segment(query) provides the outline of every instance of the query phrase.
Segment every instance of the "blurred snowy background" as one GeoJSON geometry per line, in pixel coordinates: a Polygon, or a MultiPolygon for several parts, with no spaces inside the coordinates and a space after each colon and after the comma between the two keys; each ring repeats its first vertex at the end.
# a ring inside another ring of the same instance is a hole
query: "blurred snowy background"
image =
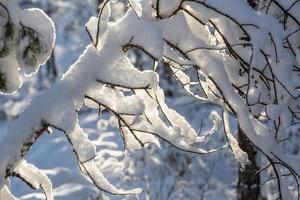
{"type": "MultiPolygon", "coordinates": [[[[124,146],[118,131],[116,119],[104,109],[99,117],[97,112],[86,108],[80,112],[81,125],[97,147],[98,156],[96,160],[99,168],[103,170],[106,177],[115,185],[123,188],[142,187],[144,192],[139,198],[153,200],[183,199],[196,200],[235,200],[235,187],[237,180],[238,166],[228,149],[213,154],[200,156],[181,152],[170,146],[162,141],[160,148],[154,145],[150,145],[143,150],[124,153],[124,146]]],[[[51,57],[47,64],[41,68],[37,74],[31,77],[23,77],[24,85],[15,95],[0,96],[0,140],[6,133],[6,128],[24,109],[30,102],[32,98],[48,88],[61,76],[78,57],[89,42],[89,37],[85,30],[85,24],[91,16],[96,16],[98,0],[19,0],[20,6],[24,8],[33,7],[39,7],[48,13],[55,23],[57,35],[55,48],[51,57]]],[[[98,191],[88,179],[81,175],[74,155],[64,135],[56,130],[52,134],[42,136],[27,155],[27,160],[41,169],[49,176],[53,184],[55,199],[60,200],[134,199],[133,197],[113,196],[98,191]]],[[[162,63],[156,68],[161,77],[160,84],[166,93],[169,106],[176,109],[179,113],[183,114],[195,129],[205,133],[212,127],[213,112],[218,112],[214,106],[204,105],[188,96],[162,63]]],[[[12,179],[11,186],[15,195],[23,200],[35,200],[44,198],[42,192],[33,191],[17,179],[12,179]]],[[[137,67],[144,68],[151,66],[150,59],[138,50],[132,50],[129,55],[131,60],[137,67]]],[[[213,136],[208,138],[207,148],[221,148],[225,142],[222,126],[213,136]]],[[[120,2],[113,5],[113,21],[122,15],[126,8],[124,4],[120,2]]]]}

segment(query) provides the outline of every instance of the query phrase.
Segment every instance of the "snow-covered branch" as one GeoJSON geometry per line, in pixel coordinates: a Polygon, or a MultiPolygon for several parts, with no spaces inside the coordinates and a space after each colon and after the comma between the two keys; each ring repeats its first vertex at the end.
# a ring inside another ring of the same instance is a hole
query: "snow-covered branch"
{"type": "MultiPolygon", "coordinates": [[[[159,0],[129,1],[129,8],[124,16],[116,22],[109,22],[111,1],[107,0],[102,4],[98,17],[92,17],[87,24],[86,29],[92,42],[80,57],[51,89],[37,97],[9,129],[9,133],[0,144],[0,150],[5,156],[0,157],[0,181],[1,195],[8,195],[6,179],[16,174],[26,179],[22,171],[30,168],[22,167],[24,156],[40,135],[50,127],[58,129],[65,133],[73,148],[83,173],[88,175],[99,189],[114,194],[138,194],[142,191],[138,189],[127,191],[119,190],[110,184],[96,167],[93,161],[95,150],[78,124],[77,113],[85,103],[88,107],[100,109],[104,107],[118,118],[120,133],[126,148],[138,149],[149,143],[159,144],[157,138],[162,139],[180,150],[200,154],[205,154],[218,151],[214,150],[206,151],[200,147],[206,136],[200,137],[184,118],[165,104],[164,93],[158,86],[159,76],[153,71],[141,71],[133,66],[127,56],[127,51],[132,48],[138,48],[150,57],[155,64],[163,59],[170,66],[171,71],[189,95],[201,101],[212,103],[222,108],[224,129],[229,145],[237,161],[243,166],[247,160],[247,155],[240,148],[230,129],[229,122],[230,115],[236,119],[240,128],[252,144],[256,146],[269,162],[268,168],[271,167],[276,176],[279,199],[290,199],[290,193],[282,178],[287,176],[284,172],[289,171],[299,190],[300,168],[295,162],[284,155],[280,145],[285,138],[287,128],[300,122],[299,89],[300,85],[299,72],[299,44],[300,24],[294,8],[298,6],[297,1],[270,0],[267,5],[258,3],[256,8],[265,13],[255,11],[246,1],[235,0],[159,0]],[[192,82],[186,69],[192,69],[197,77],[197,82],[192,82]],[[196,94],[191,88],[197,84],[201,89],[202,94],[196,94]]],[[[40,30],[40,21],[34,28],[26,21],[20,21],[20,17],[10,15],[10,10],[15,9],[16,5],[3,1],[1,10],[6,21],[0,30],[8,32],[6,25],[12,22],[19,25],[20,34],[16,49],[21,49],[23,58],[17,62],[24,67],[27,74],[35,71],[37,65],[45,61],[51,50],[54,34],[49,26],[46,32],[40,30]],[[44,39],[48,33],[53,34],[44,42],[45,48],[41,47],[39,36],[44,39]],[[24,48],[23,42],[24,37],[27,42],[24,48]]],[[[0,75],[0,87],[2,79],[10,76],[10,72],[4,71],[0,75]]],[[[9,55],[2,57],[10,62],[16,60],[9,55]]],[[[41,11],[29,10],[43,16],[41,11]]],[[[21,20],[30,20],[29,14],[21,20]]]]}
{"type": "MultiPolygon", "coordinates": [[[[168,108],[164,102],[164,95],[158,84],[158,75],[152,71],[138,71],[131,63],[126,55],[127,49],[136,44],[158,60],[162,58],[163,48],[163,41],[159,28],[146,17],[140,19],[134,10],[130,9],[123,18],[114,23],[108,23],[109,14],[99,16],[98,20],[92,18],[86,25],[92,39],[97,37],[97,42],[88,46],[77,62],[73,64],[60,80],[50,89],[33,100],[30,105],[8,130],[9,134],[2,140],[1,147],[4,156],[0,156],[1,188],[5,189],[7,184],[6,179],[11,176],[17,176],[32,185],[27,176],[21,176],[26,168],[22,167],[25,154],[40,136],[44,132],[50,128],[58,129],[66,135],[73,148],[81,169],[99,189],[112,194],[128,194],[135,195],[141,193],[140,189],[125,191],[116,188],[108,182],[97,168],[93,160],[95,156],[95,148],[87,139],[83,131],[79,126],[77,112],[82,106],[85,99],[104,107],[113,112],[119,119],[120,132],[124,140],[126,148],[140,148],[149,142],[158,144],[157,137],[167,141],[177,148],[186,151],[201,154],[214,152],[213,150],[207,151],[194,147],[195,143],[202,142],[202,138],[197,138],[197,134],[185,120],[185,119],[174,111],[168,108]],[[161,117],[160,113],[164,113],[170,124],[166,124],[161,117]],[[127,89],[135,91],[129,96],[124,96],[127,89]]],[[[104,12],[109,13],[109,4],[104,3],[104,12]]],[[[52,198],[51,190],[47,189],[45,193],[48,198],[52,198]]],[[[43,179],[36,179],[37,185],[42,185],[43,179]]],[[[33,173],[40,174],[36,169],[33,173]]],[[[90,107],[91,102],[85,102],[90,107]]]]}

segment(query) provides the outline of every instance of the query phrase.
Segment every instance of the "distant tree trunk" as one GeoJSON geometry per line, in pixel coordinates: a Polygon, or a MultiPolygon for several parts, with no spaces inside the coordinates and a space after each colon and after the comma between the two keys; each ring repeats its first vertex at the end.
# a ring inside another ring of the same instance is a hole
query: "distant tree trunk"
{"type": "MultiPolygon", "coordinates": [[[[249,164],[246,165],[244,171],[240,170],[239,171],[238,175],[237,192],[237,199],[240,200],[259,200],[264,199],[261,197],[260,188],[260,175],[255,173],[259,170],[259,166],[257,162],[257,150],[245,135],[241,129],[239,127],[238,134],[238,141],[241,148],[244,151],[248,154],[249,164]]],[[[257,7],[258,0],[248,0],[249,5],[256,9],[257,7]]]]}
{"type": "Polygon", "coordinates": [[[239,127],[238,137],[238,141],[241,148],[244,151],[248,154],[249,164],[246,165],[244,171],[239,170],[237,188],[237,199],[240,200],[257,200],[261,199],[260,194],[260,187],[259,189],[260,182],[260,178],[259,174],[255,174],[259,168],[258,164],[257,163],[257,151],[256,149],[245,135],[241,129],[239,127]]]}
{"type": "MultiPolygon", "coordinates": [[[[40,89],[41,88],[47,88],[55,82],[58,76],[57,63],[56,65],[55,54],[55,48],[53,48],[49,59],[47,60],[46,65],[44,71],[42,68],[39,72],[40,89]]],[[[46,12],[49,17],[51,17],[53,14],[53,8],[50,2],[47,5],[46,12]]]]}
{"type": "MultiPolygon", "coordinates": [[[[56,62],[55,57],[55,48],[53,48],[51,55],[46,64],[47,66],[47,76],[49,79],[49,81],[53,83],[57,78],[58,74],[56,62]]],[[[47,9],[46,11],[48,16],[50,17],[52,16],[54,11],[52,10],[54,10],[51,4],[52,3],[48,3],[47,9]]]]}
{"type": "Polygon", "coordinates": [[[258,2],[260,0],[248,0],[249,5],[253,7],[255,10],[257,8],[258,2]]]}
{"type": "Polygon", "coordinates": [[[58,74],[55,58],[55,52],[53,48],[51,55],[46,64],[47,68],[47,77],[49,78],[50,82],[54,82],[56,79],[58,75],[58,74]]]}

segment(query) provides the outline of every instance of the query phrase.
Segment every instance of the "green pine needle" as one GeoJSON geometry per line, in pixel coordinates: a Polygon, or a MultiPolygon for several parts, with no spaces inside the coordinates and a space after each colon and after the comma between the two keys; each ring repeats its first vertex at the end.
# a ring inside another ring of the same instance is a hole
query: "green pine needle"
{"type": "Polygon", "coordinates": [[[0,91],[4,92],[5,91],[7,90],[6,81],[7,83],[7,78],[5,74],[0,71],[0,91]]]}
{"type": "Polygon", "coordinates": [[[7,56],[9,54],[10,50],[9,46],[11,45],[11,41],[13,40],[14,36],[14,27],[13,23],[7,22],[5,26],[3,27],[4,31],[4,33],[2,37],[1,36],[1,40],[3,40],[3,44],[1,49],[0,47],[0,58],[7,56]]]}
{"type": "Polygon", "coordinates": [[[20,35],[21,36],[21,40],[25,38],[27,38],[29,41],[28,47],[27,45],[25,49],[24,49],[22,57],[25,62],[25,64],[32,66],[36,66],[37,64],[36,56],[41,54],[46,53],[43,51],[45,51],[40,41],[40,39],[38,33],[34,32],[36,31],[30,28],[31,27],[22,26],[23,28],[20,35]]]}

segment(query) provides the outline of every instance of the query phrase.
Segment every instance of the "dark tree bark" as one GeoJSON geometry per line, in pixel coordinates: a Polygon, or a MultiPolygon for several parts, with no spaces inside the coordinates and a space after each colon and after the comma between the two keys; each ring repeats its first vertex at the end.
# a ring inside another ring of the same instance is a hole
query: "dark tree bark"
{"type": "Polygon", "coordinates": [[[257,151],[256,149],[249,140],[244,134],[241,129],[239,129],[238,136],[238,141],[241,148],[244,151],[248,154],[249,164],[246,165],[244,171],[240,170],[239,171],[238,175],[237,192],[237,199],[240,200],[257,200],[262,199],[260,193],[260,189],[259,187],[260,183],[260,179],[259,172],[257,175],[256,173],[259,169],[259,167],[257,161],[257,151]]]}
{"type": "MultiPolygon", "coordinates": [[[[40,69],[39,74],[40,88],[47,88],[55,82],[58,77],[58,71],[55,56],[55,48],[53,48],[49,59],[47,60],[46,65],[44,69],[42,68],[40,69]]],[[[55,11],[55,9],[52,5],[52,4],[48,2],[46,6],[47,6],[45,10],[48,16],[51,17],[55,11]]]]}
{"type": "MultiPolygon", "coordinates": [[[[47,76],[49,80],[49,81],[53,83],[57,78],[58,74],[56,62],[55,57],[55,48],[53,48],[51,55],[46,64],[47,66],[47,76]]],[[[55,11],[54,11],[55,9],[50,2],[49,4],[48,2],[46,12],[49,17],[51,17],[55,11]]]]}
{"type": "MultiPolygon", "coordinates": [[[[249,164],[246,165],[244,171],[240,170],[239,171],[238,175],[237,192],[237,199],[240,200],[261,200],[264,198],[261,196],[260,187],[260,177],[259,173],[257,174],[255,173],[259,170],[259,166],[257,162],[257,151],[256,147],[252,145],[252,144],[239,127],[238,136],[238,141],[241,148],[244,151],[248,154],[249,164]]],[[[248,0],[249,5],[256,9],[258,4],[258,0],[248,0]]]]}
{"type": "Polygon", "coordinates": [[[58,74],[55,58],[55,52],[53,48],[51,55],[46,64],[47,68],[47,76],[49,80],[49,81],[53,83],[57,78],[58,74]]]}
{"type": "Polygon", "coordinates": [[[258,2],[260,0],[247,0],[250,6],[254,8],[255,10],[257,8],[258,2]]]}

